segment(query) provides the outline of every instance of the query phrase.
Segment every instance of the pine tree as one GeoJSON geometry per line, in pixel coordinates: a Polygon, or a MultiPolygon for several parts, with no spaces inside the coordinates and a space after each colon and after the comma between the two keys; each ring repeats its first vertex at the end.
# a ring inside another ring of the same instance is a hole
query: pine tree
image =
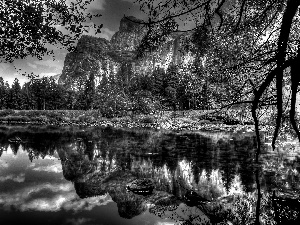
{"type": "Polygon", "coordinates": [[[171,63],[168,68],[166,74],[164,81],[165,93],[167,104],[172,106],[173,110],[176,110],[178,101],[177,100],[178,91],[179,85],[179,76],[178,67],[175,65],[171,63]]]}
{"type": "Polygon", "coordinates": [[[165,72],[163,68],[161,68],[157,67],[153,72],[152,76],[153,78],[153,94],[159,96],[163,96],[164,94],[164,86],[165,72]]]}
{"type": "Polygon", "coordinates": [[[8,95],[6,86],[5,85],[4,80],[1,76],[0,78],[0,109],[6,109],[7,107],[7,95],[8,95]]]}
{"type": "Polygon", "coordinates": [[[123,63],[119,71],[116,76],[117,80],[117,85],[122,89],[124,93],[128,94],[129,92],[130,81],[132,77],[132,68],[131,64],[123,63]]]}
{"type": "Polygon", "coordinates": [[[17,78],[15,78],[15,79],[10,90],[10,100],[9,104],[11,109],[22,109],[22,98],[21,87],[17,78]]]}
{"type": "Polygon", "coordinates": [[[176,89],[177,89],[179,82],[179,76],[178,67],[172,63],[171,63],[167,69],[166,75],[164,80],[164,84],[165,88],[170,87],[176,89]]]}
{"type": "Polygon", "coordinates": [[[24,109],[30,110],[35,109],[36,109],[35,107],[36,103],[35,105],[35,100],[32,93],[32,83],[30,82],[28,82],[24,84],[22,88],[23,97],[23,101],[24,109]]]}

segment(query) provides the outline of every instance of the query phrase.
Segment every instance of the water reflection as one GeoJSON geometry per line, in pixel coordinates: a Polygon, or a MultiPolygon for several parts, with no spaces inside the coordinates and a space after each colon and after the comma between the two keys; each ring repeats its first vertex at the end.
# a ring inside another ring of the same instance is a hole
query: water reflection
{"type": "MultiPolygon", "coordinates": [[[[293,198],[299,194],[299,162],[298,147],[290,143],[284,145],[278,157],[265,145],[261,159],[261,167],[254,164],[256,138],[250,133],[175,133],[147,130],[119,130],[108,128],[68,128],[58,129],[54,127],[43,128],[37,127],[9,127],[1,129],[0,145],[0,213],[7,216],[7,224],[14,224],[11,216],[21,212],[37,212],[58,213],[61,221],[49,220],[48,224],[127,224],[213,224],[229,221],[234,224],[249,224],[254,222],[258,183],[262,193],[260,210],[261,212],[260,223],[276,222],[276,212],[282,211],[279,205],[275,210],[273,191],[277,199],[281,195],[293,198]],[[139,195],[127,190],[126,185],[132,180],[145,177],[153,179],[155,189],[152,195],[139,195]],[[119,216],[105,218],[98,215],[115,214],[119,216]],[[73,212],[73,218],[69,218],[69,212],[73,212]]],[[[295,217],[296,222],[300,217],[295,217]]]]}

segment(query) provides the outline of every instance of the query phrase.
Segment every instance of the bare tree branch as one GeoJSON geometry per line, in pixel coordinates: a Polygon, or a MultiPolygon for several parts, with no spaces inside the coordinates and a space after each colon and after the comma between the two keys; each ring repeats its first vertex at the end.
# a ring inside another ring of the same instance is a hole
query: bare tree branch
{"type": "Polygon", "coordinates": [[[224,19],[223,20],[223,15],[220,11],[221,8],[224,4],[226,0],[222,0],[221,3],[219,1],[218,6],[215,11],[215,12],[219,17],[220,18],[219,31],[223,23],[224,19]]]}
{"type": "Polygon", "coordinates": [[[300,72],[299,68],[300,58],[300,45],[298,48],[298,54],[295,60],[291,66],[291,89],[292,93],[291,100],[290,119],[292,126],[296,133],[299,141],[300,141],[300,133],[295,119],[296,105],[297,90],[299,82],[300,82],[299,72],[300,72]]]}
{"type": "Polygon", "coordinates": [[[240,25],[242,18],[244,10],[245,4],[247,0],[243,0],[242,3],[240,10],[239,15],[238,21],[235,27],[233,32],[235,33],[237,30],[239,25],[240,25]]]}
{"type": "MultiPolygon", "coordinates": [[[[185,15],[192,12],[205,6],[211,2],[213,0],[208,0],[203,3],[199,4],[192,8],[174,15],[169,15],[161,19],[154,21],[148,22],[140,21],[136,21],[137,22],[136,23],[145,25],[154,24],[158,24],[171,19],[180,17],[181,16],[185,15]]],[[[134,22],[136,22],[131,20],[128,18],[130,21],[134,22]]]]}
{"type": "Polygon", "coordinates": [[[285,61],[287,45],[290,33],[290,30],[292,25],[292,21],[298,9],[299,4],[300,6],[300,1],[288,1],[282,20],[281,29],[279,38],[278,43],[278,52],[276,56],[277,62],[277,68],[280,68],[276,76],[277,98],[277,112],[276,125],[272,142],[272,148],[275,149],[275,142],[277,138],[281,125],[282,116],[283,112],[282,107],[283,100],[282,99],[282,91],[283,69],[281,69],[281,68],[285,61]]]}

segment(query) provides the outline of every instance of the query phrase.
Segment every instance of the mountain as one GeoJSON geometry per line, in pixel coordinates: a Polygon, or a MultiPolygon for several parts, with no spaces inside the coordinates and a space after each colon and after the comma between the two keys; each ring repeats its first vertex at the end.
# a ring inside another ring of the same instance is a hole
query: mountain
{"type": "Polygon", "coordinates": [[[68,53],[65,59],[63,70],[58,82],[65,85],[65,86],[74,90],[83,90],[86,80],[93,79],[96,86],[98,86],[104,76],[109,79],[115,77],[122,67],[130,68],[134,75],[146,74],[154,70],[155,67],[158,66],[166,68],[170,62],[178,63],[181,57],[182,57],[179,48],[180,42],[183,36],[178,34],[172,34],[158,49],[153,52],[148,53],[141,59],[136,59],[136,50],[148,30],[139,22],[141,21],[133,17],[123,17],[120,22],[119,30],[115,33],[110,41],[106,40],[106,39],[83,35],[80,39],[74,52],[68,53]]]}

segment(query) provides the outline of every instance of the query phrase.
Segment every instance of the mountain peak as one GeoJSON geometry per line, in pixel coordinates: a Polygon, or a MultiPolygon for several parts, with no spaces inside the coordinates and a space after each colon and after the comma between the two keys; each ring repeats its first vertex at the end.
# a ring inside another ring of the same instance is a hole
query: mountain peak
{"type": "Polygon", "coordinates": [[[133,16],[125,16],[121,19],[120,24],[119,31],[122,32],[132,32],[137,29],[140,29],[141,25],[140,26],[140,22],[142,22],[142,21],[138,19],[133,16]]]}

